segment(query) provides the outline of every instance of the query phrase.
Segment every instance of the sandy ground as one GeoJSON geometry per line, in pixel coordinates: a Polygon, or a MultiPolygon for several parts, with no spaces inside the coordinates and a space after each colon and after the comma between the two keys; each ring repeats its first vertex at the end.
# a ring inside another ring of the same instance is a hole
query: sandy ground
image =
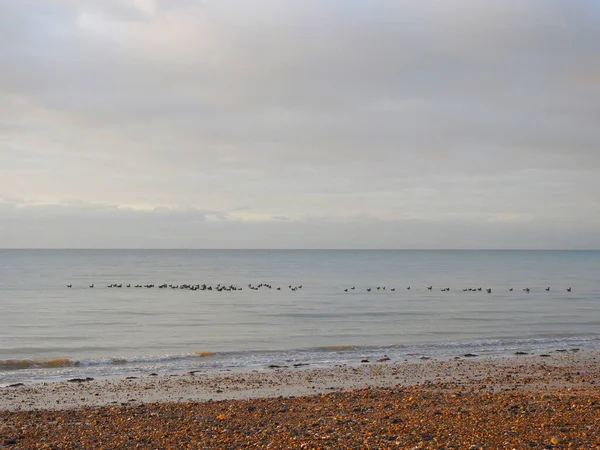
{"type": "Polygon", "coordinates": [[[416,362],[372,360],[368,362],[324,368],[298,367],[266,367],[259,370],[231,371],[202,371],[173,374],[150,374],[132,377],[70,381],[57,381],[0,388],[0,410],[64,409],[82,407],[163,402],[178,402],[299,396],[314,395],[334,391],[347,391],[370,387],[427,386],[485,391],[561,388],[595,387],[598,380],[600,351],[570,349],[566,351],[555,351],[540,355],[521,355],[509,357],[464,357],[448,360],[423,359],[416,362]]]}
{"type": "Polygon", "coordinates": [[[419,449],[509,449],[600,448],[600,426],[599,353],[595,351],[556,351],[543,355],[524,355],[507,358],[465,357],[451,360],[377,361],[325,368],[294,367],[237,372],[206,372],[146,375],[130,379],[121,378],[100,380],[66,381],[0,388],[0,449],[241,449],[250,448],[273,449],[381,449],[396,448],[419,449]]]}

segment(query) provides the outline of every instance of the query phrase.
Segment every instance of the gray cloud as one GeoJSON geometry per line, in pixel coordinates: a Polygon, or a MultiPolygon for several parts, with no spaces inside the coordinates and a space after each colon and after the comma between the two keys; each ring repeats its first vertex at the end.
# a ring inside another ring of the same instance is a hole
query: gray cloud
{"type": "MultiPolygon", "coordinates": [[[[154,207],[168,207],[168,224],[186,220],[173,211],[209,211],[221,218],[201,223],[216,237],[219,227],[243,227],[249,240],[255,236],[289,236],[288,247],[303,246],[303,234],[312,235],[315,247],[343,239],[305,218],[325,218],[359,239],[343,241],[350,246],[413,246],[384,231],[405,223],[416,241],[446,247],[469,246],[461,237],[441,230],[459,224],[472,232],[483,229],[480,246],[522,246],[528,239],[545,248],[557,240],[535,230],[547,227],[578,237],[573,246],[597,246],[600,181],[600,133],[596,130],[600,111],[600,9],[595,2],[463,0],[450,3],[379,0],[374,2],[296,1],[243,1],[64,0],[0,2],[0,43],[0,93],[0,198],[20,198],[28,203],[16,209],[22,225],[47,220],[30,214],[50,204],[54,220],[63,223],[92,213],[72,204],[117,205],[108,217],[116,243],[135,223],[121,217],[159,218],[154,207]]],[[[147,246],[158,245],[176,235],[203,246],[188,233],[166,225],[137,238],[147,246]]],[[[247,246],[241,237],[222,242],[226,246],[247,246]]],[[[24,225],[20,230],[24,243],[31,234],[24,225]]],[[[112,245],[109,238],[98,238],[97,245],[112,245]]]]}
{"type": "Polygon", "coordinates": [[[290,240],[298,248],[500,248],[505,248],[508,241],[512,248],[570,248],[583,249],[600,245],[600,241],[596,229],[583,225],[577,234],[569,233],[575,221],[567,219],[539,225],[532,220],[514,221],[510,218],[480,217],[476,220],[456,214],[443,215],[433,219],[382,220],[366,215],[334,219],[327,217],[305,217],[292,221],[277,217],[264,221],[243,220],[230,217],[227,213],[187,209],[157,208],[153,210],[139,211],[112,206],[76,204],[64,205],[26,206],[0,201],[0,230],[5,247],[54,248],[72,247],[78,248],[289,248],[290,240]]]}

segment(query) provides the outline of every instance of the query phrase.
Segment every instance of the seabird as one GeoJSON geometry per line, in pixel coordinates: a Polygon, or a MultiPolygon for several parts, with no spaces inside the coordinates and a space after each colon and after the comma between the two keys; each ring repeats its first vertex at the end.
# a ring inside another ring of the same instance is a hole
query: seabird
{"type": "Polygon", "coordinates": [[[566,291],[568,292],[571,292],[572,290],[572,288],[570,287],[569,288],[568,287],[566,291]]]}
{"type": "Polygon", "coordinates": [[[544,290],[549,291],[550,291],[550,287],[548,287],[544,290]]]}
{"type": "Polygon", "coordinates": [[[72,284],[68,284],[70,285],[67,285],[67,288],[72,288],[72,284]]]}

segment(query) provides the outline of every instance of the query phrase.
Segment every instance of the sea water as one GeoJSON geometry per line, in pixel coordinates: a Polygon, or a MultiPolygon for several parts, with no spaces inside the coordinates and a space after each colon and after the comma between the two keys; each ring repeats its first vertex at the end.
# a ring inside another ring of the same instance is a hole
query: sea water
{"type": "Polygon", "coordinates": [[[0,383],[89,375],[96,376],[139,372],[303,364],[327,365],[386,355],[393,359],[420,356],[450,356],[468,353],[495,354],[600,345],[600,251],[261,250],[0,250],[0,383]],[[179,286],[183,284],[212,286],[213,290],[159,289],[160,284],[179,286]],[[216,290],[218,286],[235,286],[236,290],[216,290]]]}

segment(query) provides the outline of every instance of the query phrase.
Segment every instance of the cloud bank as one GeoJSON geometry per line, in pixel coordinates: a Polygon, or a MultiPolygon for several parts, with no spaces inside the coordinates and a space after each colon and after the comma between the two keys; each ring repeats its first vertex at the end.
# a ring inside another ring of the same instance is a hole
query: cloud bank
{"type": "Polygon", "coordinates": [[[0,247],[168,247],[535,248],[600,248],[600,131],[600,9],[596,2],[526,1],[362,1],[122,0],[0,0],[0,209],[0,247]]]}

